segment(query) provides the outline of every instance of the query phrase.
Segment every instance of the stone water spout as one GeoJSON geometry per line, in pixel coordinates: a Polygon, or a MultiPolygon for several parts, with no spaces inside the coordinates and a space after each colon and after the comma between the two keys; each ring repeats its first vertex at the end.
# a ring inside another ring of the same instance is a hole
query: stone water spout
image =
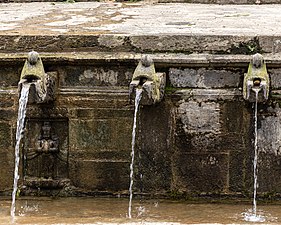
{"type": "Polygon", "coordinates": [[[56,77],[54,74],[48,75],[50,74],[45,73],[44,67],[41,59],[38,53],[34,51],[28,52],[28,56],[21,73],[20,80],[18,85],[19,89],[19,93],[21,93],[22,85],[24,83],[31,83],[30,87],[29,98],[28,97],[29,103],[45,103],[54,100],[55,96],[56,77]]]}
{"type": "Polygon", "coordinates": [[[140,104],[143,105],[151,105],[157,103],[161,101],[164,95],[164,90],[166,81],[165,80],[165,73],[156,73],[154,63],[152,59],[147,56],[143,56],[139,62],[137,67],[134,72],[132,80],[130,84],[130,89],[129,91],[130,99],[134,99],[135,96],[136,88],[141,88],[143,89],[142,98],[140,104]]]}
{"type": "Polygon", "coordinates": [[[255,91],[259,91],[258,98],[258,102],[264,102],[268,99],[269,91],[269,77],[267,71],[266,64],[262,55],[257,53],[257,54],[253,55],[253,56],[249,65],[248,70],[244,77],[243,88],[243,95],[244,99],[249,101],[251,102],[255,102],[256,100],[256,96],[255,91]]]}

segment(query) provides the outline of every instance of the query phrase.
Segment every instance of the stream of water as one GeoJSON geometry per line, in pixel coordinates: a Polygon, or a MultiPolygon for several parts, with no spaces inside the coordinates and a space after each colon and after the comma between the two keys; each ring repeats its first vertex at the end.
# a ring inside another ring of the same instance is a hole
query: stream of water
{"type": "Polygon", "coordinates": [[[10,213],[11,215],[12,221],[13,223],[15,218],[16,202],[16,198],[18,187],[19,174],[18,169],[19,171],[20,151],[20,143],[23,136],[25,119],[27,102],[28,102],[28,97],[29,93],[30,83],[23,83],[22,86],[21,93],[19,101],[18,117],[17,122],[16,141],[15,150],[15,162],[14,175],[14,179],[12,197],[12,201],[10,213]]]}
{"type": "Polygon", "coordinates": [[[260,90],[259,88],[253,88],[253,90],[255,93],[255,98],[256,98],[254,110],[254,151],[253,170],[253,177],[254,181],[253,188],[253,207],[251,212],[249,212],[245,213],[245,220],[251,222],[264,222],[265,220],[264,216],[260,215],[257,214],[257,197],[258,177],[258,131],[257,122],[258,98],[258,94],[260,90]]]}
{"type": "Polygon", "coordinates": [[[253,170],[254,183],[253,194],[253,214],[256,218],[257,214],[257,203],[256,199],[257,193],[257,184],[258,186],[257,180],[257,176],[258,170],[257,166],[258,160],[258,141],[257,124],[257,114],[258,96],[259,90],[257,90],[253,89],[255,90],[256,98],[255,105],[254,122],[254,137],[255,135],[254,142],[254,153],[253,170]]]}
{"type": "Polygon", "coordinates": [[[128,217],[128,218],[132,218],[131,212],[132,210],[132,206],[133,188],[133,183],[134,169],[134,165],[135,147],[135,138],[136,134],[137,116],[139,105],[139,101],[140,103],[142,93],[142,89],[140,89],[136,88],[135,105],[134,120],[133,124],[132,137],[132,146],[131,157],[130,172],[130,176],[129,197],[128,217]]]}

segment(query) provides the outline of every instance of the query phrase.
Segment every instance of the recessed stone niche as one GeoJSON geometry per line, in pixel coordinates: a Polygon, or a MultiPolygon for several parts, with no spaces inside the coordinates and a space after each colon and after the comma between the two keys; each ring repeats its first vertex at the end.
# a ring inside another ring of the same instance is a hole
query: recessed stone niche
{"type": "Polygon", "coordinates": [[[52,119],[38,119],[32,118],[27,120],[23,149],[23,172],[25,185],[34,188],[62,188],[65,184],[65,182],[68,178],[68,158],[69,152],[68,119],[64,118],[52,119]]]}

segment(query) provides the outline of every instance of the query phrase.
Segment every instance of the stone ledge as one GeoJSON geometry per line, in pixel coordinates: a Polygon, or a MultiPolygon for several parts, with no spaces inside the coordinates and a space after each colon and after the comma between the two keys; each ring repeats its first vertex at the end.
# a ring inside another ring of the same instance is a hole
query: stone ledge
{"type": "Polygon", "coordinates": [[[19,4],[15,3],[5,4],[0,4],[0,22],[1,26],[0,47],[1,52],[29,51],[34,50],[41,52],[82,51],[107,51],[111,52],[128,51],[143,53],[167,52],[227,54],[277,53],[281,51],[281,28],[275,24],[281,23],[280,13],[281,5],[216,5],[173,3],[175,4],[152,4],[147,2],[129,3],[80,2],[72,4],[35,2],[19,4]]]}
{"type": "Polygon", "coordinates": [[[256,53],[281,53],[281,34],[272,35],[230,34],[219,34],[215,35],[205,34],[177,34],[175,30],[175,33],[165,34],[144,34],[140,35],[112,34],[103,35],[95,34],[79,34],[75,35],[69,34],[49,35],[51,34],[41,35],[0,35],[0,51],[4,53],[25,52],[35,50],[41,52],[122,52],[151,53],[184,53],[189,54],[193,53],[228,54],[241,54],[248,55],[256,53]],[[109,40],[122,39],[121,43],[114,43],[102,42],[105,37],[109,40]]]}
{"type": "Polygon", "coordinates": [[[233,4],[237,5],[244,4],[258,4],[256,5],[263,4],[280,4],[280,0],[160,0],[157,2],[164,3],[192,3],[209,4],[233,4]]]}
{"type": "MultiPolygon", "coordinates": [[[[156,67],[184,66],[193,67],[210,67],[208,66],[217,67],[247,67],[252,56],[251,55],[231,54],[227,55],[213,54],[194,54],[172,53],[148,53],[144,55],[150,56],[154,61],[156,67]]],[[[102,63],[131,63],[136,66],[142,55],[141,53],[127,52],[73,52],[39,52],[43,62],[52,65],[62,64],[79,65],[102,63]]],[[[0,53],[0,65],[6,65],[23,64],[27,57],[27,53],[0,53]]],[[[263,54],[268,67],[276,68],[277,67],[281,67],[281,54],[263,54]]]]}

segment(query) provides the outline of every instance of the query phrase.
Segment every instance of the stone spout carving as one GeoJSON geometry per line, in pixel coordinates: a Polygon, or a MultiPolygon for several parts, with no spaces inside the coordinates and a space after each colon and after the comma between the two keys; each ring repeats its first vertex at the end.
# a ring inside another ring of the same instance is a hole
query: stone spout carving
{"type": "Polygon", "coordinates": [[[156,73],[154,64],[152,59],[151,59],[147,56],[143,56],[145,57],[142,57],[137,67],[134,72],[132,80],[130,84],[130,88],[129,93],[131,101],[135,96],[135,92],[136,88],[141,88],[143,89],[142,98],[140,104],[145,105],[151,105],[157,103],[161,101],[164,95],[164,90],[166,81],[165,78],[165,73],[156,73]]]}
{"type": "Polygon", "coordinates": [[[243,95],[244,99],[251,102],[255,102],[256,100],[256,96],[255,92],[258,92],[258,102],[264,102],[268,99],[269,91],[269,77],[267,71],[266,64],[262,55],[257,53],[257,54],[253,55],[253,56],[248,68],[248,72],[244,75],[243,90],[243,95]]]}
{"type": "Polygon", "coordinates": [[[30,51],[32,52],[29,52],[28,56],[21,73],[19,84],[18,83],[19,89],[19,93],[21,93],[22,84],[28,82],[26,83],[31,83],[30,87],[29,96],[29,102],[32,103],[36,102],[37,103],[43,103],[51,101],[53,101],[55,97],[56,78],[56,74],[53,73],[49,74],[45,73],[44,67],[41,59],[38,53],[34,51],[30,51]]]}

